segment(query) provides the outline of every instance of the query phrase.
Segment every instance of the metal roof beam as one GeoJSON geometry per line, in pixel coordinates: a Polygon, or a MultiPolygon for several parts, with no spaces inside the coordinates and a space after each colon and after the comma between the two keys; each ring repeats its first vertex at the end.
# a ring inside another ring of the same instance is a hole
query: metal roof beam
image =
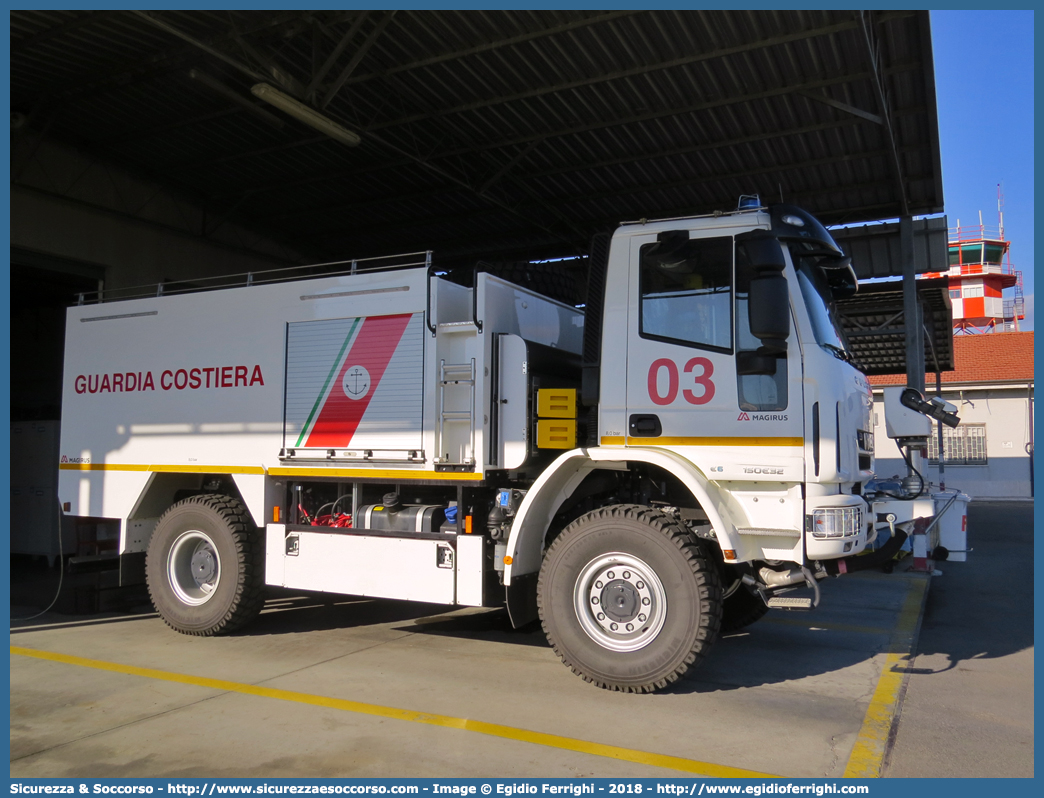
{"type": "Polygon", "coordinates": [[[542,138],[529,143],[524,147],[512,158],[492,174],[479,186],[478,190],[482,192],[487,190],[522,161],[526,157],[544,140],[542,138]]]}
{"type": "Polygon", "coordinates": [[[547,232],[552,232],[547,225],[531,218],[517,208],[495,197],[490,196],[487,192],[478,192],[470,184],[424,158],[410,153],[389,142],[381,140],[379,136],[369,134],[367,138],[372,141],[391,150],[400,155],[404,156],[420,166],[442,176],[493,205],[498,207],[536,227],[547,232]]]}
{"type": "Polygon", "coordinates": [[[155,17],[150,12],[135,10],[131,10],[131,13],[145,20],[150,24],[170,34],[187,42],[197,48],[220,60],[254,80],[260,82],[268,81],[268,77],[228,55],[220,50],[182,31],[178,28],[155,17]]]}
{"type": "MultiPolygon", "coordinates": [[[[790,172],[843,162],[888,156],[888,150],[877,150],[866,152],[855,153],[839,157],[826,157],[797,162],[760,166],[748,169],[719,174],[699,176],[698,181],[705,186],[765,175],[790,172]]],[[[590,192],[551,199],[554,204],[573,204],[590,200],[644,193],[667,189],[692,186],[697,178],[691,177],[684,177],[673,181],[658,181],[652,184],[627,186],[604,191],[590,192]]]]}
{"type": "MultiPolygon", "coordinates": [[[[666,158],[775,139],[779,139],[780,131],[772,132],[737,138],[717,140],[708,143],[635,154],[624,157],[583,162],[575,161],[563,166],[525,173],[528,178],[537,178],[662,158],[666,158]]],[[[256,194],[270,191],[302,186],[334,178],[349,178],[358,175],[397,168],[409,163],[403,159],[393,161],[312,175],[254,185],[243,189],[256,194]]],[[[843,119],[820,124],[788,129],[785,135],[803,135],[855,124],[854,120],[843,119]]],[[[240,191],[214,195],[214,199],[239,197],[240,191]]],[[[545,139],[535,139],[528,143],[528,148],[540,143],[545,139]]]]}
{"type": "MultiPolygon", "coordinates": [[[[498,211],[491,209],[483,209],[464,214],[458,213],[446,216],[430,217],[411,216],[409,221],[394,221],[379,225],[368,224],[364,222],[357,227],[346,227],[340,219],[335,227],[310,228],[306,232],[307,237],[323,239],[327,237],[348,236],[359,233],[379,233],[405,229],[409,226],[444,225],[453,222],[464,224],[481,221],[495,215],[498,211]]],[[[891,184],[884,180],[842,186],[789,195],[787,201],[799,202],[819,197],[833,190],[856,191],[872,191],[891,184]]],[[[706,205],[695,202],[657,211],[657,218],[667,218],[689,216],[721,209],[717,204],[706,205]]],[[[643,215],[641,211],[634,211],[630,219],[618,217],[614,218],[585,216],[584,218],[571,220],[572,226],[592,230],[639,218],[643,215]]],[[[858,206],[838,210],[842,214],[853,214],[880,206],[858,206]]],[[[567,204],[571,200],[563,199],[556,202],[567,204]]],[[[309,215],[314,217],[318,214],[314,208],[309,215]]],[[[630,192],[637,193],[637,189],[630,192]]]]}
{"type": "MultiPolygon", "coordinates": [[[[772,140],[778,140],[782,134],[779,130],[748,136],[718,140],[711,142],[644,153],[639,153],[626,157],[621,157],[596,161],[576,162],[555,168],[528,172],[527,176],[537,178],[633,163],[661,158],[668,158],[772,140]]],[[[787,136],[804,135],[833,129],[857,123],[848,119],[790,129],[782,133],[787,136]]]]}
{"type": "Polygon", "coordinates": [[[796,92],[796,93],[809,99],[825,104],[829,106],[879,125],[883,125],[885,121],[883,117],[879,116],[842,102],[833,99],[823,94],[801,91],[796,92]]]}
{"type": "MultiPolygon", "coordinates": [[[[189,62],[198,59],[198,48],[190,45],[162,51],[148,58],[126,63],[120,67],[95,77],[91,77],[71,86],[65,81],[44,87],[40,94],[58,100],[73,98],[80,102],[111,89],[121,89],[138,82],[150,80],[159,74],[167,74],[181,69],[189,62]]],[[[247,35],[284,27],[299,18],[299,12],[284,12],[276,15],[241,32],[247,35]]],[[[209,46],[230,43],[235,40],[225,32],[199,40],[209,46]]],[[[129,11],[114,14],[137,13],[129,11]]]]}
{"type": "Polygon", "coordinates": [[[38,46],[61,36],[81,29],[87,26],[104,21],[117,12],[111,11],[87,11],[82,15],[64,23],[50,27],[11,43],[10,55],[16,55],[33,47],[38,46]]]}
{"type": "Polygon", "coordinates": [[[314,101],[318,87],[350,41],[354,38],[370,12],[363,10],[356,18],[348,30],[337,43],[331,53],[326,60],[313,76],[306,89],[306,96],[309,101],[314,101]]]}
{"type": "Polygon", "coordinates": [[[210,112],[186,119],[174,120],[145,129],[139,129],[114,138],[98,139],[92,139],[90,143],[101,148],[114,147],[152,137],[165,135],[182,128],[215,120],[239,113],[239,108],[223,107],[219,110],[210,112]]]}
{"type": "MultiPolygon", "coordinates": [[[[799,89],[819,88],[872,78],[872,72],[862,72],[810,81],[800,86],[785,86],[749,94],[735,95],[685,106],[662,109],[630,117],[617,117],[569,127],[543,131],[510,139],[481,142],[471,146],[431,154],[427,157],[433,160],[473,154],[481,151],[529,144],[536,140],[558,138],[632,124],[688,114],[792,94],[799,89]]],[[[204,167],[217,163],[252,157],[259,154],[267,154],[277,149],[291,149],[300,145],[304,142],[290,142],[274,148],[268,147],[259,150],[231,152],[218,158],[192,164],[169,162],[163,165],[177,167],[194,165],[204,167]]],[[[913,62],[893,68],[891,72],[912,70],[919,68],[919,63],[913,62]]],[[[357,127],[361,133],[371,134],[381,127],[357,127]]]]}
{"type": "Polygon", "coordinates": [[[244,52],[266,71],[266,81],[273,81],[286,92],[300,98],[304,97],[306,87],[283,67],[278,62],[272,54],[265,52],[255,44],[249,41],[238,31],[233,17],[231,24],[234,40],[244,52]]]}
{"type": "Polygon", "coordinates": [[[435,116],[444,116],[476,110],[492,106],[559,93],[601,83],[605,83],[744,53],[849,30],[858,30],[858,21],[852,21],[780,35],[770,38],[668,60],[558,84],[531,89],[517,93],[459,105],[429,113],[412,115],[370,126],[374,130],[430,119],[435,116]]]}
{"type": "Polygon", "coordinates": [[[627,10],[608,12],[548,28],[474,46],[407,63],[385,70],[363,74],[349,80],[348,86],[372,80],[463,58],[469,56],[544,38],[555,35],[642,13],[638,11],[627,10]]]}
{"type": "MultiPolygon", "coordinates": [[[[559,223],[570,230],[576,236],[585,237],[585,233],[575,226],[574,221],[555,207],[557,203],[548,200],[541,196],[529,183],[524,182],[512,176],[511,181],[524,193],[530,197],[530,202],[556,218],[559,223]]],[[[483,194],[485,192],[476,192],[483,194]]]]}
{"type": "Polygon", "coordinates": [[[862,28],[863,40],[871,66],[873,85],[889,140],[892,156],[890,163],[893,168],[897,191],[901,206],[901,213],[904,217],[909,215],[909,205],[896,134],[890,110],[890,104],[885,86],[880,56],[880,47],[871,25],[871,12],[859,11],[859,17],[862,28]]]}
{"type": "MultiPolygon", "coordinates": [[[[452,187],[444,186],[404,195],[400,194],[332,206],[313,206],[299,209],[287,214],[262,215],[258,218],[275,218],[286,220],[329,212],[338,213],[353,211],[384,204],[428,198],[452,191],[452,187]]],[[[703,185],[745,178],[756,175],[813,168],[846,160],[853,160],[887,156],[886,149],[853,154],[841,159],[829,157],[779,165],[765,166],[723,174],[701,176],[699,180],[703,185]]],[[[575,195],[539,198],[538,202],[546,207],[568,205],[615,196],[623,196],[694,185],[696,179],[687,177],[673,181],[625,187],[599,192],[586,192],[575,195]]]]}
{"type": "Polygon", "coordinates": [[[396,14],[396,10],[391,10],[384,15],[375,28],[355,53],[350,61],[342,71],[338,77],[329,88],[318,108],[325,110],[329,104],[337,94],[354,71],[357,66],[381,36],[396,14]]]}

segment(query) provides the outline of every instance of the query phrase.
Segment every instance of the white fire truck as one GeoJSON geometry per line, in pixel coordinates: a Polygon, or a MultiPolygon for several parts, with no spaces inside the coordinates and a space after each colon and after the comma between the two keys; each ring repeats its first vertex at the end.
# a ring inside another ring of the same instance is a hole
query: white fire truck
{"type": "Polygon", "coordinates": [[[504,606],[516,627],[540,618],[550,643],[572,671],[603,688],[649,692],[673,682],[699,661],[720,632],[750,624],[772,608],[807,609],[819,604],[819,580],[891,558],[912,518],[932,512],[915,501],[871,505],[862,488],[873,476],[871,393],[866,378],[854,366],[833,310],[835,298],[857,290],[849,261],[817,219],[794,207],[776,205],[690,218],[624,224],[592,246],[587,306],[583,311],[483,271],[457,283],[436,272],[428,255],[345,263],[336,274],[286,279],[287,273],[261,274],[233,287],[83,304],[68,309],[59,492],[66,514],[119,521],[122,581],[146,580],[157,611],[171,627],[186,634],[211,635],[236,630],[260,613],[266,586],[464,606],[504,606]],[[890,522],[896,535],[874,555],[857,557],[876,536],[877,521],[890,522]]]}

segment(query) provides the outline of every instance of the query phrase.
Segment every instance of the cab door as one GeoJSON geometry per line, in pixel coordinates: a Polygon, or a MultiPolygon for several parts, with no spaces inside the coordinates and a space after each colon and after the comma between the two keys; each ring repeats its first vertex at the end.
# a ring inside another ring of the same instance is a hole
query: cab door
{"type": "Polygon", "coordinates": [[[742,245],[738,250],[733,235],[703,235],[678,229],[631,240],[630,301],[627,370],[627,445],[654,445],[679,450],[715,479],[801,479],[802,417],[789,406],[800,407],[800,355],[793,339],[788,351],[768,356],[753,357],[761,342],[750,334],[746,306],[751,270],[742,245]]]}
{"type": "Polygon", "coordinates": [[[733,236],[690,238],[690,232],[681,230],[632,238],[630,281],[627,392],[627,442],[631,445],[649,444],[674,448],[708,444],[735,421],[736,391],[734,380],[729,380],[733,347],[732,300],[733,236]]]}

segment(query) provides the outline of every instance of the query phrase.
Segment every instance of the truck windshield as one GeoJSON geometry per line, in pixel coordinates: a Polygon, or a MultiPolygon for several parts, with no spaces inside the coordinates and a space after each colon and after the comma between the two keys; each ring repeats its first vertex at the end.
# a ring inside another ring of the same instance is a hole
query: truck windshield
{"type": "Polygon", "coordinates": [[[816,342],[839,358],[848,361],[852,360],[851,350],[839,323],[831,290],[819,266],[810,258],[797,253],[791,251],[795,265],[801,293],[806,306],[816,342]]]}

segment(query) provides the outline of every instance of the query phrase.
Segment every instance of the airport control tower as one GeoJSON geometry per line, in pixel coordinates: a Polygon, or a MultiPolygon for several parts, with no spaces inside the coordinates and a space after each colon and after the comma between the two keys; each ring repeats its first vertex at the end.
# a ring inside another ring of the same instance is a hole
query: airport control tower
{"type": "Polygon", "coordinates": [[[1025,318],[1022,272],[1012,266],[1009,255],[1010,243],[1004,236],[1003,197],[998,189],[998,228],[984,227],[980,211],[978,226],[962,226],[959,219],[956,227],[949,230],[949,270],[944,273],[930,273],[926,277],[948,277],[955,335],[1018,331],[1020,321],[1025,318]],[[1006,296],[1004,292],[1009,289],[1015,289],[1006,296]]]}

